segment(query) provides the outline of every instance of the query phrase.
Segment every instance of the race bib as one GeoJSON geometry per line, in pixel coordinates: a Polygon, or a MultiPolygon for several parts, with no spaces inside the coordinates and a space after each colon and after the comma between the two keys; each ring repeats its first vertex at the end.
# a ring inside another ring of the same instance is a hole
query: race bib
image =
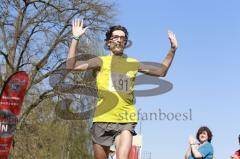
{"type": "Polygon", "coordinates": [[[118,73],[114,73],[112,72],[110,76],[109,83],[109,90],[113,92],[128,92],[130,89],[130,78],[125,74],[118,73]]]}

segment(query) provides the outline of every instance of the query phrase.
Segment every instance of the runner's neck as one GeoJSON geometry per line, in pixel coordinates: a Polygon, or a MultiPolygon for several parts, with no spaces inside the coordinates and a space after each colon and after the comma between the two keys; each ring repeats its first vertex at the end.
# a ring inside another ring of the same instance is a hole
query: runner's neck
{"type": "Polygon", "coordinates": [[[110,55],[113,56],[119,56],[120,57],[124,55],[124,53],[118,54],[117,55],[115,54],[111,51],[110,50],[110,55]]]}

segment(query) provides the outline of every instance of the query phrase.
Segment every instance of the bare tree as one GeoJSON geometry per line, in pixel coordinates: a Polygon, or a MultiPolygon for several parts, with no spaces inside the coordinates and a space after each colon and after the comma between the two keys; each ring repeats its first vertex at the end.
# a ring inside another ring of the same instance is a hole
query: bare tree
{"type": "Polygon", "coordinates": [[[22,0],[5,0],[0,5],[1,9],[0,14],[1,19],[0,24],[1,33],[0,36],[1,40],[0,45],[0,62],[1,60],[0,85],[2,86],[7,78],[16,71],[23,70],[28,72],[31,80],[28,92],[28,97],[37,92],[40,93],[36,99],[31,99],[28,105],[24,105],[21,117],[21,121],[36,107],[44,100],[56,96],[52,88],[46,87],[46,80],[49,76],[66,58],[69,43],[71,36],[71,27],[70,25],[73,18],[80,18],[85,20],[86,25],[88,25],[91,32],[88,36],[94,38],[109,25],[110,25],[114,15],[113,12],[113,8],[114,4],[107,3],[100,0],[22,0]],[[44,87],[40,85],[44,83],[44,87]]]}
{"type": "Polygon", "coordinates": [[[48,81],[49,76],[65,61],[71,39],[71,21],[75,18],[85,19],[83,20],[89,28],[89,32],[83,38],[89,39],[94,41],[98,40],[99,35],[111,24],[115,15],[114,8],[115,4],[101,0],[3,0],[0,4],[0,76],[0,89],[8,77],[15,72],[22,70],[28,72],[30,79],[30,83],[20,117],[20,122],[18,127],[21,128],[29,114],[42,103],[60,95],[55,93],[53,89],[49,86],[48,81]]]}

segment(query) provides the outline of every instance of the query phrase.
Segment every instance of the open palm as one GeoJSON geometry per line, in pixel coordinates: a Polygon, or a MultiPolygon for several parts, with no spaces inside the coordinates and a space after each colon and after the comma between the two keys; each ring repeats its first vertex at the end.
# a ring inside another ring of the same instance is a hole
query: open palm
{"type": "Polygon", "coordinates": [[[171,44],[171,48],[176,49],[177,49],[178,46],[176,37],[174,33],[170,31],[168,31],[168,36],[171,44]]]}
{"type": "Polygon", "coordinates": [[[77,19],[76,19],[72,21],[72,30],[73,36],[78,37],[79,37],[83,34],[84,34],[87,29],[87,27],[83,28],[83,20],[77,19]]]}

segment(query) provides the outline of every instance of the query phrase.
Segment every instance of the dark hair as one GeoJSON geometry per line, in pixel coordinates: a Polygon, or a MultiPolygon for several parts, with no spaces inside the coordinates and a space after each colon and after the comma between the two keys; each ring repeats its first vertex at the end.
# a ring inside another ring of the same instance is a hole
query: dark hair
{"type": "Polygon", "coordinates": [[[105,42],[108,42],[109,41],[111,37],[113,32],[117,30],[120,30],[124,32],[125,34],[126,39],[125,46],[127,44],[128,38],[128,32],[126,28],[120,25],[115,25],[117,26],[111,26],[107,32],[106,31],[106,35],[105,42]]]}
{"type": "Polygon", "coordinates": [[[204,132],[205,130],[207,132],[208,138],[208,142],[210,142],[211,144],[212,136],[213,136],[211,131],[208,127],[204,126],[202,128],[201,126],[198,130],[197,135],[196,133],[196,137],[200,142],[199,138],[200,134],[204,132]]]}
{"type": "Polygon", "coordinates": [[[240,133],[238,137],[239,145],[240,143],[240,133]]]}

